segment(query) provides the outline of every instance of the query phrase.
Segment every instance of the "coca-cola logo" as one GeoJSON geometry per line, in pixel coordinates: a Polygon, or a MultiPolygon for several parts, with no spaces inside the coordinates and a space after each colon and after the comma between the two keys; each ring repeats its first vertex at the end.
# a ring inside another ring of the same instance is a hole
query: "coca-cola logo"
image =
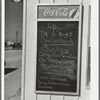
{"type": "Polygon", "coordinates": [[[44,12],[44,16],[68,16],[68,8],[66,8],[62,7],[55,10],[56,9],[52,9],[48,7],[49,8],[46,8],[44,12]]]}

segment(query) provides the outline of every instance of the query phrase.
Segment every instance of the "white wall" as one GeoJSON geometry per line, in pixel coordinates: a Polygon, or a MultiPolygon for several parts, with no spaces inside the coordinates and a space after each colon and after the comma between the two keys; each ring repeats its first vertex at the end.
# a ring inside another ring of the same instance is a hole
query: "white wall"
{"type": "Polygon", "coordinates": [[[99,0],[93,1],[95,0],[92,0],[91,5],[91,12],[92,10],[91,17],[91,66],[92,64],[91,71],[91,82],[92,80],[91,84],[91,88],[92,86],[91,91],[91,100],[99,100],[100,98],[100,91],[99,93],[100,89],[100,85],[99,83],[100,79],[99,81],[100,76],[99,75],[100,71],[99,67],[100,69],[100,58],[99,60],[100,54],[100,48],[99,50],[100,44],[99,40],[100,38],[100,34],[99,36],[100,32],[99,29],[100,31],[100,27],[99,23],[100,25],[100,21],[99,17],[100,19],[99,12],[99,5],[100,1],[99,0]]]}
{"type": "MultiPolygon", "coordinates": [[[[35,73],[36,55],[36,45],[37,39],[36,41],[37,35],[36,37],[37,32],[36,27],[36,4],[39,3],[47,3],[51,4],[56,3],[79,3],[83,1],[79,0],[25,0],[24,4],[25,8],[24,12],[26,12],[24,16],[24,33],[24,37],[26,36],[25,40],[24,38],[24,43],[27,44],[23,47],[25,48],[24,52],[25,52],[23,56],[25,59],[23,60],[24,68],[23,72],[25,76],[23,79],[25,78],[25,86],[23,86],[23,90],[24,94],[22,98],[22,100],[89,100],[90,95],[89,94],[90,90],[87,90],[86,87],[86,80],[87,60],[87,56],[88,34],[88,14],[90,1],[88,0],[84,0],[83,3],[84,8],[83,21],[83,29],[82,34],[83,32],[82,43],[82,54],[81,71],[81,92],[80,96],[74,96],[54,95],[37,95],[34,93],[35,87],[35,77],[36,71],[35,73]],[[24,72],[25,70],[25,74],[24,72]]],[[[23,81],[22,85],[24,83],[23,81]]]]}

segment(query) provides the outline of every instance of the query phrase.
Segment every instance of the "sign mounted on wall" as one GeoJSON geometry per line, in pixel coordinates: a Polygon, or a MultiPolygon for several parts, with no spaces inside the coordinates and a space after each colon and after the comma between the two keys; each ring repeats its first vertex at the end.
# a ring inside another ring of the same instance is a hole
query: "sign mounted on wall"
{"type": "Polygon", "coordinates": [[[79,95],[80,77],[80,64],[81,60],[80,56],[81,50],[81,6],[79,5],[47,5],[38,5],[37,8],[37,32],[37,57],[36,76],[36,93],[58,94],[75,95],[79,95]],[[55,20],[56,18],[56,22],[55,20]]]}
{"type": "Polygon", "coordinates": [[[53,19],[57,18],[55,19],[59,18],[57,19],[62,18],[67,19],[65,18],[73,19],[71,18],[78,19],[79,17],[80,9],[78,5],[70,5],[65,6],[63,5],[64,6],[60,5],[53,6],[55,5],[49,6],[51,5],[41,6],[43,5],[39,6],[38,7],[37,11],[38,9],[38,18],[42,19],[51,18],[49,19],[53,19]]]}

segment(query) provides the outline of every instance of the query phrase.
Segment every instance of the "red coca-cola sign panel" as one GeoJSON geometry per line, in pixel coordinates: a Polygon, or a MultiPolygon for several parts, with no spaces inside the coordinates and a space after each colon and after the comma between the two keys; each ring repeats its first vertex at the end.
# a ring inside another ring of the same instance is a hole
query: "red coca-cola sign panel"
{"type": "Polygon", "coordinates": [[[38,19],[47,19],[45,18],[50,19],[58,19],[56,18],[60,19],[58,18],[62,19],[64,18],[64,19],[68,18],[66,19],[78,19],[79,18],[80,10],[78,5],[64,5],[66,6],[60,5],[38,5],[38,9],[37,7],[38,12],[37,17],[38,15],[38,19]]]}

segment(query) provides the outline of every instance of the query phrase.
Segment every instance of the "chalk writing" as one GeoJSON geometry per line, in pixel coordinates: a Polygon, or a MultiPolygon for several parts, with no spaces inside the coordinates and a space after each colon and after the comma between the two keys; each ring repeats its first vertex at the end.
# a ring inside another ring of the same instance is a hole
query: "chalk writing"
{"type": "MultiPolygon", "coordinates": [[[[55,90],[56,91],[76,91],[76,87],[77,73],[77,57],[78,39],[78,23],[76,22],[71,23],[71,22],[66,23],[64,22],[39,22],[38,25],[38,38],[37,45],[38,43],[37,54],[37,89],[43,90],[42,89],[49,91],[55,90]],[[69,28],[72,27],[72,29],[69,28]],[[73,88],[73,89],[71,88],[72,86],[73,88]]],[[[54,11],[47,9],[45,12],[46,17],[49,14],[53,15],[54,13],[54,11]]],[[[62,15],[66,12],[62,10],[60,9],[59,8],[59,13],[60,14],[56,13],[62,15]]],[[[67,12],[67,9],[66,10],[67,12]]]]}
{"type": "Polygon", "coordinates": [[[46,52],[53,53],[55,52],[60,53],[64,53],[68,54],[68,48],[62,48],[55,46],[51,47],[53,48],[46,46],[45,46],[41,48],[41,51],[45,52],[46,54],[46,52]]]}
{"type": "Polygon", "coordinates": [[[39,56],[44,57],[49,57],[53,58],[51,57],[56,58],[61,58],[72,59],[76,59],[77,61],[77,57],[70,54],[70,55],[65,54],[64,56],[63,54],[59,55],[54,53],[50,54],[51,53],[45,53],[41,51],[39,52],[39,56]]]}
{"type": "Polygon", "coordinates": [[[51,38],[47,39],[44,39],[44,38],[40,41],[44,44],[60,44],[73,45],[74,43],[72,39],[70,37],[67,41],[66,38],[64,41],[62,38],[56,39],[51,38]]]}
{"type": "Polygon", "coordinates": [[[66,82],[67,81],[66,77],[62,77],[52,76],[42,76],[38,75],[38,79],[41,80],[48,80],[53,81],[54,80],[58,81],[62,81],[66,82]]]}

